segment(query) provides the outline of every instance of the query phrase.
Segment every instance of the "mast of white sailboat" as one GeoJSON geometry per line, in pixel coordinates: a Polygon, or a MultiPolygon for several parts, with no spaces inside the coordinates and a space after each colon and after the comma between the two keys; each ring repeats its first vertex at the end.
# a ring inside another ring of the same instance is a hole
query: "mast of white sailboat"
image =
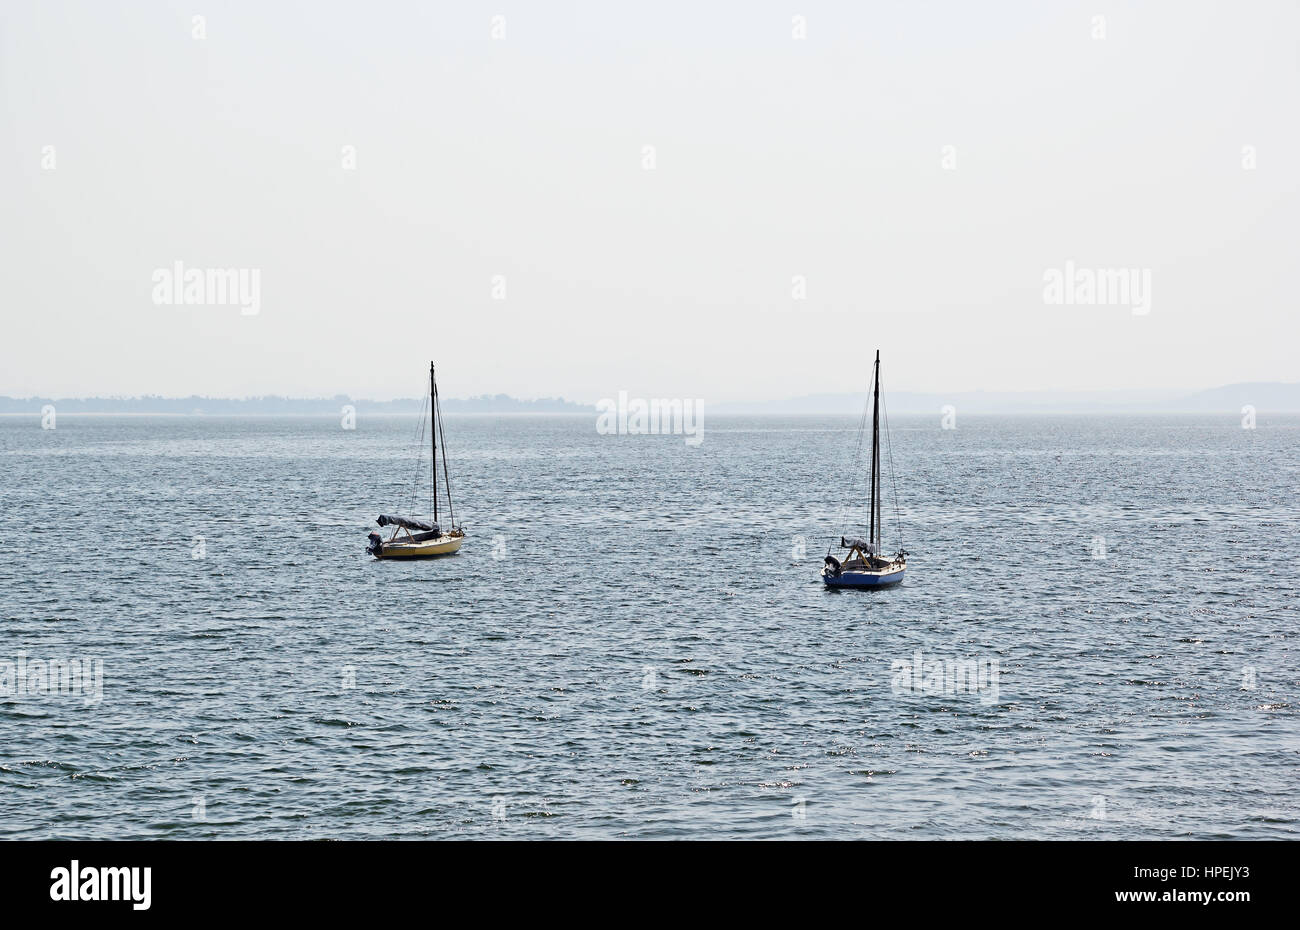
{"type": "Polygon", "coordinates": [[[433,518],[435,524],[438,520],[437,450],[436,396],[436,384],[434,370],[434,364],[431,360],[430,367],[430,412],[431,422],[430,426],[431,440],[431,478],[433,494],[433,518]]]}
{"type": "Polygon", "coordinates": [[[877,350],[874,369],[873,404],[873,434],[872,439],[871,492],[869,540],[874,546],[878,555],[880,550],[880,537],[881,509],[879,497],[879,370],[880,363],[879,350],[877,350]]]}

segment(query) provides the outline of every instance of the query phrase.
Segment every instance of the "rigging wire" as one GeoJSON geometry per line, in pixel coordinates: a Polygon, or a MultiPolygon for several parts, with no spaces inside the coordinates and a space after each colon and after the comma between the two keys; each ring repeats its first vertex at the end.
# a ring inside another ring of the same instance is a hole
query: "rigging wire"
{"type": "MultiPolygon", "coordinates": [[[[871,408],[871,392],[868,391],[860,419],[852,469],[852,474],[856,477],[861,466],[863,443],[867,418],[869,412],[871,408]]],[[[848,527],[848,511],[852,505],[846,501],[841,506],[839,520],[841,530],[838,537],[833,537],[827,546],[827,557],[831,554],[834,547],[836,538],[842,538],[848,527]]]]}
{"type": "MultiPolygon", "coordinates": [[[[451,498],[451,489],[448,458],[446,454],[445,428],[443,424],[440,405],[426,393],[423,400],[415,434],[416,454],[409,498],[408,512],[412,517],[417,515],[418,498],[423,472],[423,450],[426,438],[425,430],[426,424],[430,424],[430,431],[437,430],[443,449],[443,471],[444,483],[447,489],[448,513],[454,528],[454,510],[451,498]],[[430,403],[434,404],[431,412],[430,403]]],[[[430,493],[428,514],[433,514],[433,497],[436,493],[437,471],[437,461],[431,458],[430,471],[430,493]]]]}
{"type": "Polygon", "coordinates": [[[895,519],[895,524],[899,539],[899,549],[903,551],[904,543],[901,519],[898,500],[897,485],[897,475],[892,456],[892,440],[888,423],[887,409],[882,400],[882,408],[885,414],[885,423],[886,441],[890,475],[894,501],[895,519]]]}
{"type": "MultiPolygon", "coordinates": [[[[449,474],[449,468],[443,420],[441,413],[440,404],[435,397],[434,402],[435,406],[434,413],[443,450],[444,481],[447,491],[448,511],[452,529],[456,527],[449,474]]],[[[432,464],[433,472],[432,476],[435,486],[437,481],[436,468],[436,461],[432,464]]]]}
{"type": "Polygon", "coordinates": [[[408,512],[413,516],[417,513],[416,509],[422,466],[422,451],[424,436],[425,413],[427,409],[428,399],[426,395],[417,424],[416,445],[416,460],[409,498],[408,512]]]}

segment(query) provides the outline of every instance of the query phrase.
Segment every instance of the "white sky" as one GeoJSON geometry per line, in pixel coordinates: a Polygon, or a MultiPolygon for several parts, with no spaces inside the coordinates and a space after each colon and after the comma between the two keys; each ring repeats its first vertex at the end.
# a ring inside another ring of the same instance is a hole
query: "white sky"
{"type": "Polygon", "coordinates": [[[0,395],[418,395],[431,357],[447,397],[492,392],[593,401],[619,392],[723,401],[864,390],[872,350],[883,350],[891,389],[919,391],[1198,388],[1236,381],[1300,379],[1297,242],[1300,231],[1300,3],[1285,2],[699,3],[493,3],[3,2],[0,19],[0,395]],[[188,266],[260,269],[261,314],[243,317],[235,307],[155,306],[151,274],[179,259],[188,266]],[[1043,272],[1076,265],[1151,269],[1152,310],[1043,304],[1043,272]],[[807,278],[807,300],[791,300],[792,276],[807,278]],[[806,17],[807,40],[791,39],[793,15],[806,17]],[[356,146],[356,171],[341,168],[342,146],[356,146]],[[505,275],[507,299],[492,300],[492,276],[505,275]],[[191,37],[194,13],[206,16],[206,40],[191,37]],[[492,15],[505,16],[505,40],[491,39],[492,15]],[[656,170],[642,170],[642,146],[655,146],[656,170]],[[956,170],[942,168],[943,146],[955,147],[956,170]],[[1256,148],[1256,170],[1241,167],[1245,145],[1256,148]],[[1091,37],[1096,14],[1106,16],[1104,41],[1091,37]],[[55,169],[42,168],[43,146],[54,146],[55,169]]]}

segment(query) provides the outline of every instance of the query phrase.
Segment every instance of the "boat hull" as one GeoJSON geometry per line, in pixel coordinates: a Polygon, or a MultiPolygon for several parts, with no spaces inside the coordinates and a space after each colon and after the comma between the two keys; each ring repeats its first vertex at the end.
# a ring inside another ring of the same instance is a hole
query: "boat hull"
{"type": "Polygon", "coordinates": [[[415,542],[405,541],[384,542],[378,552],[373,553],[378,559],[416,559],[433,558],[453,554],[459,550],[464,541],[464,537],[444,535],[436,539],[415,542]]]}
{"type": "Polygon", "coordinates": [[[822,577],[826,587],[869,588],[880,588],[900,583],[903,579],[906,567],[876,571],[845,570],[836,575],[823,573],[822,577]]]}

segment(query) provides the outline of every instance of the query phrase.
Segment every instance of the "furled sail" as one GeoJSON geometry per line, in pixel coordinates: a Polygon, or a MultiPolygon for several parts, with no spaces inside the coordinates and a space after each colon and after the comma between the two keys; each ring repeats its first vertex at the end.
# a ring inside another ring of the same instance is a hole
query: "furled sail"
{"type": "Polygon", "coordinates": [[[380,515],[377,520],[378,525],[382,527],[391,525],[408,529],[429,532],[438,530],[437,524],[399,516],[380,515]]]}
{"type": "Polygon", "coordinates": [[[873,555],[877,554],[877,545],[857,537],[841,537],[841,547],[847,549],[856,548],[869,555],[873,555]]]}

